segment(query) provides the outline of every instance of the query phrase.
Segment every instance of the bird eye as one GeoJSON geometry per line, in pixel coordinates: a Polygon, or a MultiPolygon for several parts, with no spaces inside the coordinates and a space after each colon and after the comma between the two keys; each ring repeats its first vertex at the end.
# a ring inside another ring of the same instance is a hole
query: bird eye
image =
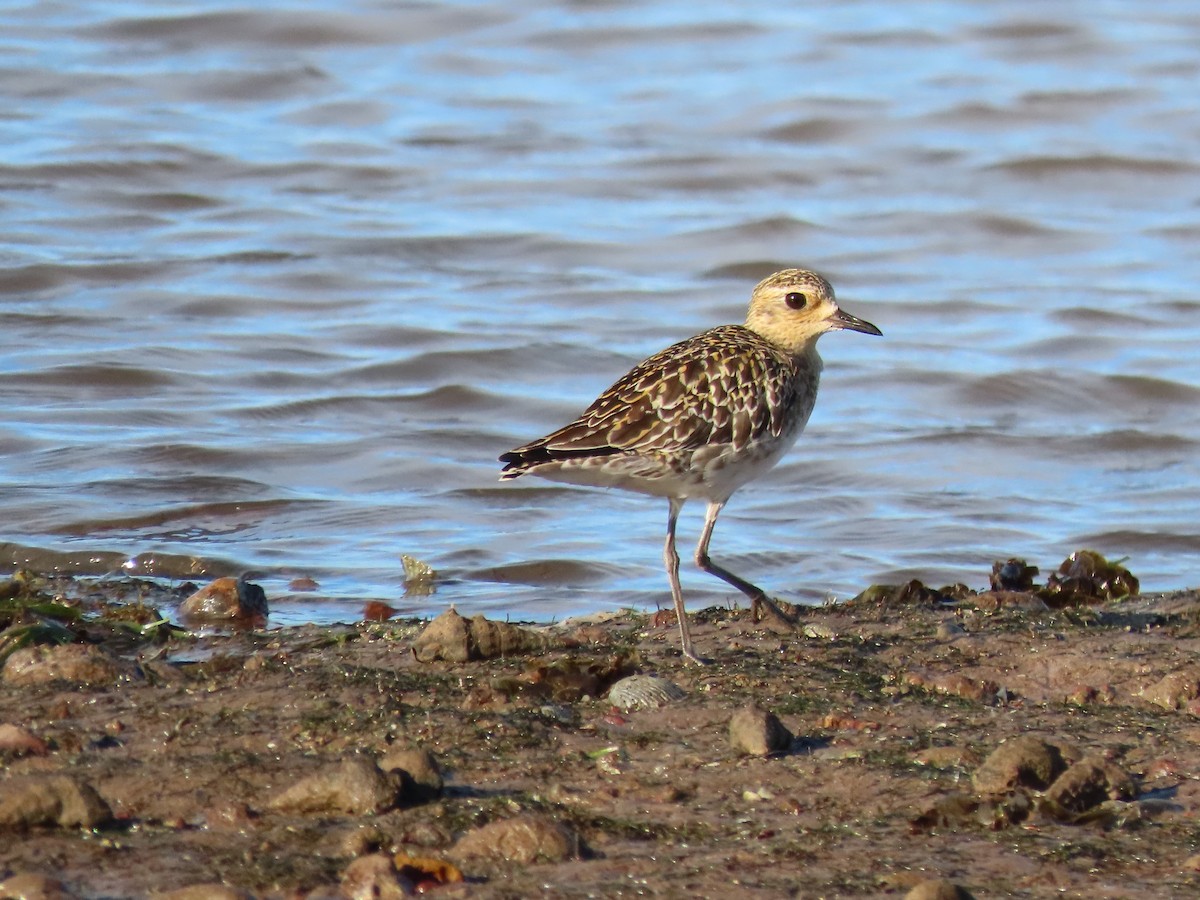
{"type": "Polygon", "coordinates": [[[799,292],[791,292],[786,295],[785,300],[789,308],[795,310],[804,309],[808,302],[808,298],[806,294],[799,292]]]}

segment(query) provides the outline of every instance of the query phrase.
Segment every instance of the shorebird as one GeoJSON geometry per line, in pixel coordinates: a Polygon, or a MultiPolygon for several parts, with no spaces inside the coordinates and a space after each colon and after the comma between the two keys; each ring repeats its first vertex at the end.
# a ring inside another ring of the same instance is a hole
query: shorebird
{"type": "Polygon", "coordinates": [[[675,543],[677,518],[686,500],[696,498],[707,501],[705,520],[694,556],[698,568],[729,583],[749,598],[755,620],[764,604],[773,607],[763,590],[709,559],[709,546],[719,513],[736,490],[773,467],[798,438],[814,409],[822,363],[815,345],[824,332],[846,329],[881,336],[879,328],[839,309],[831,284],[815,272],[792,268],[768,276],[753,289],[745,324],[720,326],[673,345],[641,362],[603,393],[574,422],[498,457],[504,464],[501,481],[531,474],[554,481],[593,486],[609,486],[666,498],[669,503],[664,559],[680,630],[683,657],[699,664],[688,628],[675,543]]]}

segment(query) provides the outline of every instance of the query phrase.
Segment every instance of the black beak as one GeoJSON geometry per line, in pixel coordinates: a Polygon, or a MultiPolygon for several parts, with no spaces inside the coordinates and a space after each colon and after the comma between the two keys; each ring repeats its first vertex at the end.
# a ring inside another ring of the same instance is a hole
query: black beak
{"type": "Polygon", "coordinates": [[[882,331],[874,325],[839,309],[830,320],[834,329],[849,330],[871,335],[882,336],[882,331]]]}

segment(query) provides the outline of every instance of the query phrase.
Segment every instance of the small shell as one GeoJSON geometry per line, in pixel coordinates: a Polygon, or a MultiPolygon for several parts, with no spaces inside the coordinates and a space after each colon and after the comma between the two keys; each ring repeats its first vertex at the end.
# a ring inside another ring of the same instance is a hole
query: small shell
{"type": "Polygon", "coordinates": [[[686,696],[685,692],[671,681],[660,677],[649,675],[632,675],[618,681],[609,688],[608,698],[611,704],[621,710],[626,711],[637,709],[656,708],[681,699],[686,696]]]}

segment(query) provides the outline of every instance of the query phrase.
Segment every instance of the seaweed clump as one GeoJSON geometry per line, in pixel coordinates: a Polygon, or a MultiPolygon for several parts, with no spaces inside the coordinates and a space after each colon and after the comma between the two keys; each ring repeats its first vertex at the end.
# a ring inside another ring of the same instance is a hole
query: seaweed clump
{"type": "Polygon", "coordinates": [[[1046,586],[1036,591],[1037,595],[1051,607],[1060,608],[1123,599],[1138,593],[1140,589],[1140,582],[1128,569],[1120,564],[1125,560],[1109,561],[1100,553],[1089,550],[1080,550],[1071,554],[1047,580],[1046,586]]]}

